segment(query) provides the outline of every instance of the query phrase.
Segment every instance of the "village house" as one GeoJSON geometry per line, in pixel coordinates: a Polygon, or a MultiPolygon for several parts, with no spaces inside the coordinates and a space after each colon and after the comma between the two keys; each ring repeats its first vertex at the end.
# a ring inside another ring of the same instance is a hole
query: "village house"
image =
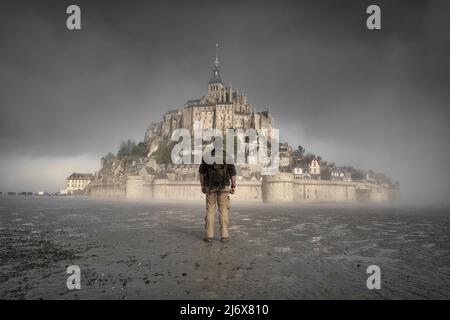
{"type": "Polygon", "coordinates": [[[295,167],[293,171],[295,180],[296,179],[302,179],[307,180],[311,179],[311,175],[309,173],[309,168],[306,169],[301,167],[295,167]]]}
{"type": "Polygon", "coordinates": [[[310,180],[311,178],[308,160],[304,159],[300,160],[301,159],[297,159],[295,166],[293,170],[294,175],[294,179],[297,179],[310,180]]]}
{"type": "Polygon", "coordinates": [[[312,179],[316,180],[320,180],[321,176],[321,168],[318,160],[316,159],[312,159],[309,165],[309,172],[311,176],[312,179]]]}
{"type": "Polygon", "coordinates": [[[375,178],[375,173],[372,171],[370,171],[365,174],[365,180],[369,183],[377,184],[377,182],[375,178]]]}
{"type": "Polygon", "coordinates": [[[288,143],[280,143],[279,146],[279,168],[281,172],[291,172],[292,164],[292,159],[293,155],[292,148],[288,143]]]}
{"type": "Polygon", "coordinates": [[[87,173],[77,173],[73,172],[65,181],[65,191],[69,194],[71,194],[84,190],[92,180],[93,178],[93,174],[87,173]]]}
{"type": "Polygon", "coordinates": [[[352,181],[350,172],[344,168],[340,167],[333,167],[331,170],[331,180],[336,181],[343,181],[348,182],[352,181]]]}

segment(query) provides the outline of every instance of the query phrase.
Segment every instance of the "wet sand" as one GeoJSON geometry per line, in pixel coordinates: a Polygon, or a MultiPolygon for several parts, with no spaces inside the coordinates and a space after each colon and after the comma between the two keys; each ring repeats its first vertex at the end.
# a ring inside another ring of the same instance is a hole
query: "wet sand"
{"type": "Polygon", "coordinates": [[[286,206],[233,204],[230,220],[231,241],[225,245],[217,240],[210,243],[202,242],[204,210],[201,204],[139,203],[81,198],[52,198],[1,196],[0,201],[0,299],[7,299],[446,299],[450,298],[450,211],[445,209],[372,207],[320,206],[286,206]],[[381,267],[381,290],[368,290],[366,286],[366,267],[374,264],[381,267]],[[66,268],[70,265],[79,265],[81,269],[81,290],[68,290],[66,268]]]}

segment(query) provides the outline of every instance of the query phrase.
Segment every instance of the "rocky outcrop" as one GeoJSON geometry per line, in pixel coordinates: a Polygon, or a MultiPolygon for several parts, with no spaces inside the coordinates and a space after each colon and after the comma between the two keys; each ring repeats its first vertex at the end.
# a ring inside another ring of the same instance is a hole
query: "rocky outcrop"
{"type": "Polygon", "coordinates": [[[95,190],[104,189],[125,189],[127,178],[131,176],[137,175],[145,165],[148,160],[144,158],[138,159],[127,157],[113,159],[103,164],[103,167],[97,172],[96,172],[92,181],[86,189],[86,194],[91,194],[95,193],[95,190]]]}

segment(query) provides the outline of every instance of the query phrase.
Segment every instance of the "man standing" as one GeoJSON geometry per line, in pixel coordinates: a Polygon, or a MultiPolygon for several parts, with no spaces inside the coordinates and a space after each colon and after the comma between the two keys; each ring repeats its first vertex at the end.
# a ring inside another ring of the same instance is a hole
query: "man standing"
{"type": "MultiPolygon", "coordinates": [[[[204,239],[207,242],[211,242],[214,237],[214,221],[216,209],[216,203],[219,211],[219,218],[221,237],[221,242],[227,242],[229,239],[229,233],[228,229],[229,223],[229,219],[230,199],[229,194],[235,193],[236,187],[236,170],[234,164],[223,163],[221,164],[214,162],[212,164],[208,164],[203,160],[199,168],[200,179],[202,191],[206,196],[206,208],[205,225],[206,235],[204,239]]],[[[222,162],[226,162],[224,158],[222,162]]]]}

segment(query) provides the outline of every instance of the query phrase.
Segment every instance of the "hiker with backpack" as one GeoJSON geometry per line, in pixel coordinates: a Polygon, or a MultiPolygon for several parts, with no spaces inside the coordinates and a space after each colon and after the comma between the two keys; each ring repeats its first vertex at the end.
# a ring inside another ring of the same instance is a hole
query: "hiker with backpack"
{"type": "MultiPolygon", "coordinates": [[[[225,156],[220,163],[213,162],[212,164],[207,164],[203,159],[199,169],[200,179],[202,191],[206,196],[206,206],[205,227],[206,235],[204,239],[207,242],[211,242],[214,238],[214,222],[216,210],[216,203],[219,211],[219,219],[221,238],[221,242],[227,242],[229,239],[229,233],[228,229],[229,223],[230,195],[236,192],[236,170],[233,163],[227,163],[225,156]]],[[[215,142],[215,148],[212,153],[212,156],[216,152],[223,152],[222,146],[218,147],[215,142]]]]}

